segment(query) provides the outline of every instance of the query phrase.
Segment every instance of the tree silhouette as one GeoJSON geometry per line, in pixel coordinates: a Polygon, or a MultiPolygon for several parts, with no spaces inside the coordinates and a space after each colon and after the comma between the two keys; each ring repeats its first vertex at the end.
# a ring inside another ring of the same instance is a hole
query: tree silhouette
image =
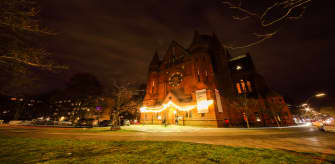
{"type": "Polygon", "coordinates": [[[295,21],[302,18],[304,15],[307,7],[311,4],[312,0],[270,0],[266,1],[262,0],[254,0],[250,1],[244,0],[221,0],[222,4],[230,9],[238,11],[240,13],[233,16],[233,19],[237,21],[243,21],[252,20],[257,23],[261,32],[255,32],[251,34],[257,38],[256,41],[249,43],[245,45],[234,45],[224,44],[224,48],[225,47],[232,50],[245,48],[257,45],[265,41],[274,37],[280,31],[283,26],[290,21],[295,21]]]}

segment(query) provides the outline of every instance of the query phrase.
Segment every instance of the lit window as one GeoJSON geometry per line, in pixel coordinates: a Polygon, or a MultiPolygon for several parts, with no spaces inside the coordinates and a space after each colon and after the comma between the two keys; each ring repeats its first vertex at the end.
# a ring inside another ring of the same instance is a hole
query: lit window
{"type": "Polygon", "coordinates": [[[250,81],[247,81],[247,85],[249,92],[252,92],[252,88],[251,83],[250,81]]]}
{"type": "Polygon", "coordinates": [[[236,83],[236,87],[239,95],[240,94],[242,93],[241,88],[239,83],[236,83]]]}
{"type": "Polygon", "coordinates": [[[236,66],[236,70],[242,70],[242,66],[238,65],[236,66]]]}
{"type": "Polygon", "coordinates": [[[241,79],[241,84],[243,93],[245,93],[247,91],[246,88],[245,82],[242,80],[241,79]]]}
{"type": "Polygon", "coordinates": [[[198,68],[197,75],[198,80],[200,83],[200,72],[198,68]]]}

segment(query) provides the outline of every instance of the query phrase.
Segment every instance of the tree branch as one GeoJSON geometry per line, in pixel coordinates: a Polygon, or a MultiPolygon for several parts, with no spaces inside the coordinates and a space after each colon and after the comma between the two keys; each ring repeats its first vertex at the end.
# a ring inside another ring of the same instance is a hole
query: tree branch
{"type": "Polygon", "coordinates": [[[232,50],[237,49],[241,49],[251,47],[259,44],[271,38],[278,33],[280,27],[274,28],[276,29],[270,29],[272,28],[279,24],[284,24],[286,21],[291,20],[296,20],[302,18],[305,12],[307,4],[311,3],[312,0],[286,0],[280,1],[280,0],[272,5],[266,8],[263,12],[259,13],[253,12],[249,10],[242,7],[242,1],[240,0],[238,4],[234,3],[231,2],[234,0],[221,0],[222,4],[227,6],[231,9],[234,9],[239,11],[244,14],[246,14],[246,16],[233,16],[234,21],[235,20],[242,21],[246,20],[250,18],[254,18],[264,30],[265,31],[273,31],[271,32],[265,32],[267,33],[261,35],[257,34],[252,34],[256,36],[254,37],[261,38],[259,39],[246,45],[242,46],[222,45],[225,47],[232,50]],[[279,17],[274,17],[270,14],[274,9],[279,8],[286,10],[284,13],[279,13],[282,15],[279,17]],[[300,12],[297,16],[291,16],[294,10],[298,8],[301,7],[302,10],[300,12]],[[273,19],[270,20],[266,20],[269,18],[268,17],[273,19]]]}
{"type": "Polygon", "coordinates": [[[15,57],[7,56],[0,56],[0,62],[7,63],[8,63],[8,61],[19,63],[29,66],[34,67],[44,68],[51,69],[68,69],[68,67],[66,66],[55,66],[51,64],[43,65],[44,64],[35,63],[25,60],[20,59],[15,57]]]}

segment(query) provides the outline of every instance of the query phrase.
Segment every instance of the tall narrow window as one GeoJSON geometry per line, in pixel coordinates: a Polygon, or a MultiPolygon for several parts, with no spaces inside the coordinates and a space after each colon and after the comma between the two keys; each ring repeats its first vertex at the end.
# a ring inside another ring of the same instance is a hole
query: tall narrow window
{"type": "Polygon", "coordinates": [[[242,80],[241,80],[242,92],[245,93],[247,92],[245,82],[242,80]]]}
{"type": "Polygon", "coordinates": [[[208,81],[208,74],[207,70],[205,71],[206,81],[208,81]]]}
{"type": "Polygon", "coordinates": [[[252,92],[252,88],[251,83],[250,81],[247,81],[247,85],[249,93],[250,92],[252,92]]]}
{"type": "Polygon", "coordinates": [[[238,94],[241,94],[242,93],[240,85],[240,83],[236,83],[236,88],[238,92],[238,94]]]}
{"type": "Polygon", "coordinates": [[[198,82],[200,82],[200,72],[198,68],[197,73],[198,82]]]}
{"type": "Polygon", "coordinates": [[[155,81],[153,81],[152,86],[152,93],[154,93],[155,83],[155,81]]]}

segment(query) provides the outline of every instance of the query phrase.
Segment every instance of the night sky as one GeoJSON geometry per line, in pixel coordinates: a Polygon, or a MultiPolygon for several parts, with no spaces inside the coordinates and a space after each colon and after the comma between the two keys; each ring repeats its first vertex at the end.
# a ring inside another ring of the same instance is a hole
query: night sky
{"type": "MultiPolygon", "coordinates": [[[[51,0],[45,1],[41,0],[41,10],[42,22],[58,33],[45,44],[58,62],[69,66],[71,69],[60,74],[51,74],[44,77],[45,85],[36,92],[46,91],[55,88],[60,88],[73,73],[80,72],[88,72],[96,75],[105,86],[109,87],[114,79],[142,82],[146,81],[149,63],[156,48],[162,57],[173,39],[187,48],[192,40],[194,31],[197,30],[201,33],[206,34],[216,33],[222,42],[241,45],[253,40],[251,33],[259,30],[253,21],[237,22],[232,19],[233,11],[223,6],[218,0],[144,0],[140,1],[128,0],[51,0]]],[[[286,24],[275,37],[257,46],[241,50],[231,51],[232,56],[240,55],[246,52],[250,52],[252,56],[258,72],[264,76],[269,86],[281,94],[297,100],[303,100],[318,91],[323,91],[333,96],[335,92],[334,77],[335,67],[335,58],[333,45],[335,41],[335,29],[332,5],[315,0],[308,8],[303,19],[286,24]]]]}

